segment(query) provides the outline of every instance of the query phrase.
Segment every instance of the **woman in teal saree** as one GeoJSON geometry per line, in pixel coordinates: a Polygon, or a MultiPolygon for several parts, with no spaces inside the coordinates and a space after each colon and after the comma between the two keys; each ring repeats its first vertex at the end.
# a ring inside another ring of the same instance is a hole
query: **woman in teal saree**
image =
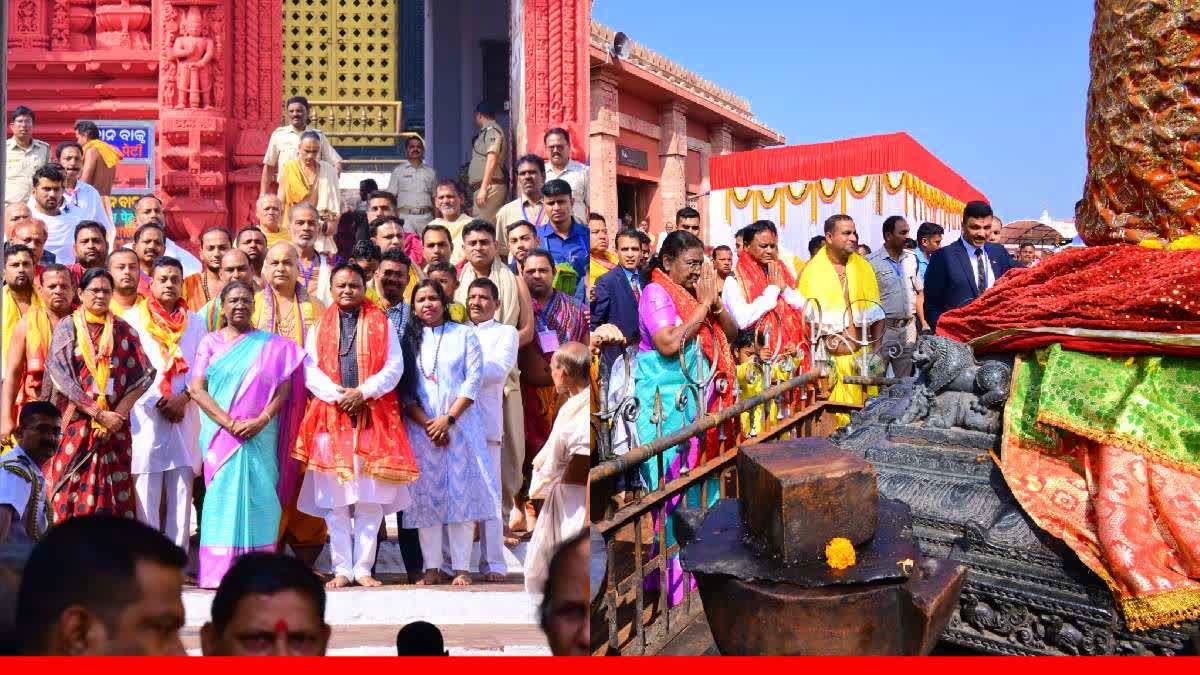
{"type": "Polygon", "coordinates": [[[244,282],[234,281],[223,287],[219,304],[227,327],[207,334],[199,345],[189,392],[205,415],[201,419],[200,439],[206,488],[202,517],[198,586],[215,589],[238,555],[252,551],[275,551],[283,505],[298,486],[299,474],[290,453],[304,405],[303,353],[292,341],[252,328],[251,321],[254,304],[253,290],[244,282]]]}

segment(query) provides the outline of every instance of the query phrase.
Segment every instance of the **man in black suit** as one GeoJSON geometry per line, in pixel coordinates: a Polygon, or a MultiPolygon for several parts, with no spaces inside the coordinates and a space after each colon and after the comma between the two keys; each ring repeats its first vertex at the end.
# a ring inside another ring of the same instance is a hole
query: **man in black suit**
{"type": "Polygon", "coordinates": [[[943,247],[931,255],[925,278],[925,314],[931,328],[935,329],[939,318],[944,313],[967,304],[993,286],[1004,273],[1016,266],[1003,245],[987,242],[993,217],[992,209],[986,202],[974,201],[967,204],[964,210],[961,241],[943,247]]]}
{"type": "MultiPolygon", "coordinates": [[[[595,290],[595,298],[591,306],[591,330],[605,324],[614,324],[626,338],[627,344],[635,344],[639,337],[638,301],[645,282],[638,269],[642,252],[639,233],[631,228],[622,230],[616,235],[615,247],[619,265],[597,279],[595,290]]],[[[604,352],[604,360],[609,363],[621,352],[620,348],[609,347],[604,352]]]]}

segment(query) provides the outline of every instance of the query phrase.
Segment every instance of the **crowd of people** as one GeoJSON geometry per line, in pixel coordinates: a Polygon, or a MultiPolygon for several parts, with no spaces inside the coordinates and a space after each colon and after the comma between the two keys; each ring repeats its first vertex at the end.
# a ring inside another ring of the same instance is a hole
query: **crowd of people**
{"type": "MultiPolygon", "coordinates": [[[[0,655],[49,656],[181,656],[188,653],[181,633],[186,621],[183,593],[188,554],[156,530],[135,520],[112,515],[86,515],[56,525],[34,547],[19,581],[0,566],[0,655]]],[[[249,552],[239,557],[222,578],[213,597],[208,619],[199,630],[199,652],[205,656],[325,656],[336,628],[326,623],[326,587],[299,558],[273,552],[249,552]]],[[[587,655],[589,642],[587,592],[576,580],[587,573],[587,528],[565,541],[549,562],[551,573],[537,620],[554,655],[587,655]]],[[[397,656],[449,656],[439,628],[419,620],[401,627],[396,634],[397,656]]],[[[27,408],[42,430],[25,432],[25,440],[33,445],[54,445],[58,411],[46,402],[35,402],[27,408]]]]}
{"type": "Polygon", "coordinates": [[[309,120],[307,100],[294,96],[285,104],[288,123],[270,136],[253,222],[197,232],[193,272],[157,196],[137,200],[129,245],[117,243],[107,200],[119,152],[98,139],[95,122],[78,123],[78,141],[50,146],[33,138],[34,112],[20,105],[13,111],[6,187],[0,439],[5,440],[0,477],[0,541],[37,541],[76,519],[101,513],[131,518],[159,531],[196,564],[194,584],[218,589],[246,554],[285,551],[310,569],[328,541],[333,566],[326,588],[381,585],[374,569],[385,516],[395,514],[409,583],[466,585],[508,579],[504,548],[530,541],[524,564],[525,587],[536,604],[542,597],[555,551],[584,528],[584,492],[589,455],[587,263],[587,170],[571,158],[571,136],[557,127],[544,135],[549,158],[529,154],[515,162],[519,198],[508,200],[507,140],[487,103],[476,110],[479,127],[465,186],[424,166],[425,140],[411,133],[386,191],[366,184],[357,204],[336,189],[342,158],[309,120]],[[470,574],[473,540],[480,543],[479,576],[470,574]]]}
{"type": "MultiPolygon", "coordinates": [[[[828,400],[859,406],[871,392],[865,385],[846,383],[845,376],[860,375],[864,356],[872,376],[908,377],[914,373],[913,355],[919,336],[934,330],[941,314],[974,300],[1014,266],[1033,264],[1023,246],[1021,262],[1014,261],[1004,246],[991,242],[1001,228],[988,203],[965,204],[960,239],[943,246],[944,227],[924,222],[913,233],[905,217],[893,214],[879,223],[884,246],[872,253],[859,243],[859,224],[847,215],[833,215],[824,222],[824,234],[809,241],[807,261],[780,247],[778,227],[769,220],[759,220],[734,233],[734,247],[706,245],[698,211],[682,208],[656,244],[642,227],[622,227],[609,244],[605,222],[597,215],[591,222],[591,341],[597,356],[593,378],[605,373],[597,405],[613,412],[630,396],[638,402],[635,424],[614,423],[611,448],[618,455],[689,426],[702,414],[716,412],[762,391],[767,368],[775,383],[820,365],[837,372],[828,400]],[[712,382],[698,395],[688,394],[713,371],[712,382]]],[[[757,410],[663,452],[662,461],[648,460],[616,481],[614,498],[617,505],[684,475],[723,450],[721,440],[747,438],[762,429],[763,410],[757,410]]],[[[669,562],[666,584],[672,603],[684,596],[683,575],[677,557],[669,562]]],[[[686,492],[687,504],[700,507],[701,484],[686,492]]],[[[720,493],[713,477],[706,492],[711,506],[720,493]]],[[[838,426],[849,422],[849,415],[838,414],[838,426]]],[[[665,546],[675,543],[668,526],[665,546]]],[[[651,574],[651,586],[663,583],[651,574]]]]}

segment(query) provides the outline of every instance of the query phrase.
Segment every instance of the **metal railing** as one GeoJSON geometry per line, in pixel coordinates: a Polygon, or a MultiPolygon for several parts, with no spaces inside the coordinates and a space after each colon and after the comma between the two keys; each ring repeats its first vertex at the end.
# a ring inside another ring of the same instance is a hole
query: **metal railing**
{"type": "MultiPolygon", "coordinates": [[[[721,498],[735,494],[737,447],[792,438],[828,435],[836,429],[834,414],[853,411],[858,407],[824,400],[839,378],[829,351],[831,343],[843,342],[851,350],[872,345],[863,311],[859,334],[853,337],[822,330],[820,321],[809,321],[809,369],[798,373],[800,360],[793,346],[770,338],[781,335],[778,324],[760,320],[757,328],[769,353],[745,375],[753,385],[761,378],[763,391],[720,410],[704,414],[704,394],[710,387],[737,387],[737,382],[715,381],[716,368],[693,375],[680,347],[679,360],[686,381],[672,402],[681,413],[694,400],[700,413],[694,423],[663,435],[666,408],[661,389],[656,389],[652,403],[637,399],[632,390],[634,346],[624,352],[624,390],[610,393],[613,379],[612,363],[602,364],[598,379],[599,399],[591,425],[600,463],[588,473],[594,527],[605,540],[608,561],[604,594],[592,612],[593,637],[603,639],[610,654],[649,654],[662,648],[697,618],[702,608],[688,573],[681,575],[685,591],[682,601],[672,605],[667,583],[669,560],[679,552],[678,544],[667,545],[668,518],[652,519],[668,505],[682,500],[689,491],[699,490],[701,508],[707,508],[714,477],[721,498]],[[659,482],[643,496],[623,505],[610,502],[615,480],[646,462],[656,462],[659,482]],[[717,452],[700,453],[698,464],[688,467],[685,462],[678,477],[668,482],[663,453],[704,437],[716,428],[717,452]],[[655,425],[655,440],[639,445],[626,439],[636,438],[636,422],[645,404],[650,404],[649,421],[655,425]],[[645,585],[646,577],[658,574],[660,590],[649,606],[645,585]],[[738,417],[747,412],[749,424],[743,429],[738,417]],[[647,558],[646,545],[653,547],[647,558]]],[[[860,376],[845,377],[846,384],[883,384],[868,375],[869,360],[865,357],[860,362],[860,376]]],[[[820,304],[810,299],[805,315],[820,317],[820,304]]],[[[843,326],[853,323],[848,309],[843,326]]]]}

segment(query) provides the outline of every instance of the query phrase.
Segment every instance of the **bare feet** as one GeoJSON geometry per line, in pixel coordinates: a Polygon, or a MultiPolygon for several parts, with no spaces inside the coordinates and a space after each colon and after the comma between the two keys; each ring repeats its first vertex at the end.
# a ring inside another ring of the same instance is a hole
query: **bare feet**
{"type": "Polygon", "coordinates": [[[337,575],[325,584],[326,589],[330,590],[335,589],[349,587],[352,583],[350,579],[342,575],[337,575]]]}
{"type": "Polygon", "coordinates": [[[424,577],[417,581],[415,585],[422,586],[427,586],[438,585],[442,583],[441,572],[436,569],[430,569],[425,572],[424,577]]]}
{"type": "Polygon", "coordinates": [[[473,582],[468,571],[456,570],[456,575],[451,582],[451,585],[456,586],[467,586],[472,584],[473,582]]]}
{"type": "Polygon", "coordinates": [[[505,580],[505,576],[499,573],[495,572],[489,572],[483,576],[484,581],[494,583],[502,582],[505,580]]]}
{"type": "Polygon", "coordinates": [[[365,587],[379,587],[383,585],[382,582],[369,575],[364,575],[366,576],[357,577],[355,581],[358,585],[365,587]]]}

